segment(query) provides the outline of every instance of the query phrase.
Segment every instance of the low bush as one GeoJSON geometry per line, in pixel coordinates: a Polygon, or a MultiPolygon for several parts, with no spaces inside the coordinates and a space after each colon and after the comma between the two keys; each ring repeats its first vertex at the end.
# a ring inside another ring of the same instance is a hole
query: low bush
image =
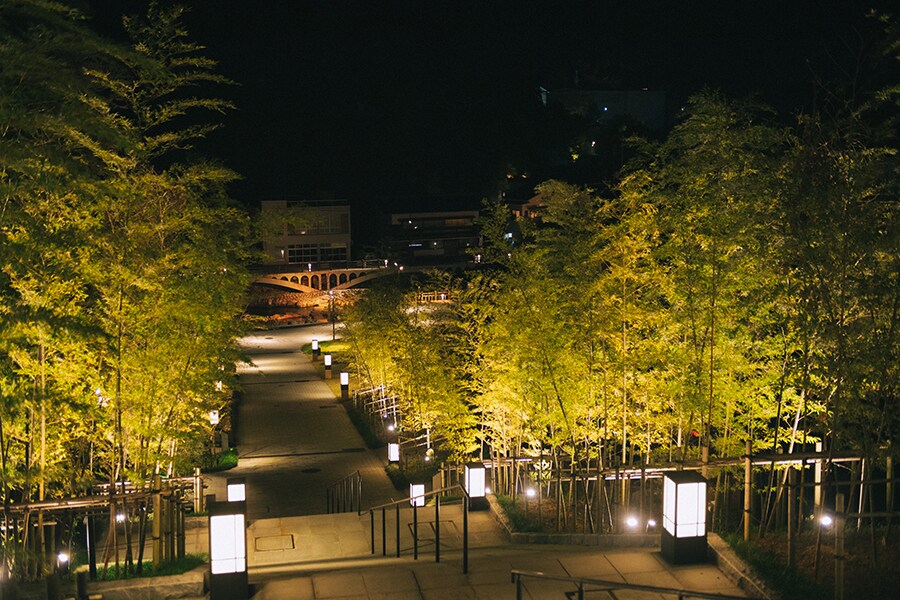
{"type": "Polygon", "coordinates": [[[515,499],[509,496],[501,495],[494,496],[506,515],[514,531],[523,533],[530,532],[537,532],[541,531],[540,525],[529,515],[524,512],[519,506],[515,499]]]}
{"type": "Polygon", "coordinates": [[[227,451],[216,454],[211,453],[204,456],[201,470],[205,473],[211,473],[224,471],[236,467],[238,463],[238,451],[234,448],[229,448],[227,451]]]}
{"type": "Polygon", "coordinates": [[[208,556],[201,554],[188,554],[179,560],[158,565],[150,561],[143,562],[141,574],[132,571],[126,574],[123,567],[108,566],[104,569],[98,564],[97,575],[97,581],[109,581],[148,577],[177,575],[185,573],[194,569],[207,562],[208,556]]]}

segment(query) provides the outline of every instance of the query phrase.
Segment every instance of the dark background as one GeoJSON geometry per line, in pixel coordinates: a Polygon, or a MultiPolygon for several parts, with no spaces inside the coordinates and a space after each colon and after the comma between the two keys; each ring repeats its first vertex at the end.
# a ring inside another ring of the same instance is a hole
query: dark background
{"type": "MultiPolygon", "coordinates": [[[[665,90],[673,120],[688,95],[708,86],[731,96],[753,96],[775,107],[784,118],[813,109],[823,96],[817,81],[848,81],[859,62],[873,52],[878,26],[865,16],[872,3],[854,1],[668,2],[448,2],[425,0],[417,2],[273,0],[192,0],[187,21],[190,32],[220,64],[220,71],[240,84],[217,92],[235,101],[239,109],[223,118],[225,127],[204,142],[202,149],[243,176],[231,193],[250,208],[267,198],[313,198],[324,194],[352,200],[355,233],[380,211],[477,206],[481,198],[503,190],[508,171],[529,174],[513,193],[524,195],[543,178],[564,175],[559,166],[574,124],[540,106],[538,88],[564,88],[665,90]]],[[[114,32],[122,12],[140,12],[143,1],[89,1],[98,28],[114,32]]],[[[593,184],[611,175],[608,171],[575,176],[593,184]]]]}

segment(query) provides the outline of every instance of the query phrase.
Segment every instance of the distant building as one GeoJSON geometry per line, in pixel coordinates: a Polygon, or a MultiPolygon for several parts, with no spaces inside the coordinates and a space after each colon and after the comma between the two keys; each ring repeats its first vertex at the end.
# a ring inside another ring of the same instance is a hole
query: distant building
{"type": "Polygon", "coordinates": [[[480,238],[476,220],[479,214],[477,210],[397,213],[390,215],[390,223],[388,243],[392,256],[396,259],[408,264],[416,264],[456,262],[469,262],[473,259],[468,253],[468,249],[478,247],[480,238]]]}
{"type": "Polygon", "coordinates": [[[541,88],[541,98],[544,105],[556,103],[572,114],[585,116],[598,125],[624,118],[638,122],[651,131],[661,132],[668,128],[667,111],[667,94],[663,91],[639,90],[596,90],[570,89],[548,90],[541,88]]]}
{"type": "Polygon", "coordinates": [[[345,200],[316,200],[304,201],[282,200],[263,200],[260,219],[264,229],[264,251],[269,258],[270,264],[311,264],[320,265],[350,260],[351,232],[349,203],[345,200]]]}
{"type": "Polygon", "coordinates": [[[516,220],[523,219],[536,220],[545,206],[543,202],[543,194],[536,194],[527,200],[521,201],[510,201],[509,206],[511,214],[516,220]]]}

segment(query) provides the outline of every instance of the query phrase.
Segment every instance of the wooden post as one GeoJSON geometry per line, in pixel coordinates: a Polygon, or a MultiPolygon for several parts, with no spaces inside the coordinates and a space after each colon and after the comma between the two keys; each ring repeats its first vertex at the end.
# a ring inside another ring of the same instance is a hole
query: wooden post
{"type": "MultiPolygon", "coordinates": [[[[112,549],[114,556],[115,571],[117,576],[120,568],[119,560],[118,541],[117,505],[113,502],[110,502],[110,526],[112,549]]],[[[107,547],[109,550],[109,542],[107,547]]],[[[112,490],[109,495],[112,495],[112,490]]],[[[104,563],[104,570],[106,566],[104,563]]]]}
{"type": "Polygon", "coordinates": [[[199,467],[194,467],[193,484],[193,509],[195,513],[203,512],[203,486],[199,467]]]}
{"type": "Polygon", "coordinates": [[[613,491],[613,523],[611,524],[613,533],[617,533],[620,529],[619,518],[619,500],[620,472],[620,467],[617,465],[615,475],[615,487],[613,491]]]}
{"type": "MultiPolygon", "coordinates": [[[[645,462],[642,462],[641,471],[639,507],[640,511],[640,527],[644,527],[646,523],[645,506],[645,496],[646,474],[646,466],[645,462]]],[[[642,531],[646,531],[646,529],[642,529],[642,531]]]]}
{"type": "Polygon", "coordinates": [[[184,559],[186,552],[186,543],[185,520],[185,516],[183,508],[180,504],[176,504],[176,524],[178,533],[177,546],[177,552],[176,559],[184,559]]]}
{"type": "Polygon", "coordinates": [[[163,558],[162,537],[161,539],[162,529],[162,513],[160,489],[160,476],[156,474],[153,485],[154,489],[152,497],[152,513],[153,518],[151,532],[153,559],[154,565],[160,565],[164,562],[163,558]]]}
{"type": "MultiPolygon", "coordinates": [[[[859,484],[858,507],[857,512],[860,515],[864,512],[864,499],[866,490],[865,486],[866,474],[866,462],[865,458],[860,459],[859,480],[859,484]]],[[[857,530],[861,530],[862,517],[858,516],[857,519],[857,530]]]]}
{"type": "Polygon", "coordinates": [[[745,446],[744,493],[744,504],[743,508],[744,524],[744,541],[746,542],[750,540],[751,512],[751,491],[752,463],[751,458],[752,444],[751,440],[747,440],[745,446]]]}
{"type": "Polygon", "coordinates": [[[894,510],[894,485],[893,481],[894,475],[892,456],[889,453],[886,458],[886,477],[887,481],[886,488],[886,511],[891,514],[894,510]]]}
{"type": "Polygon", "coordinates": [[[795,508],[796,500],[795,496],[796,490],[796,478],[797,474],[796,469],[792,466],[788,466],[787,499],[787,532],[788,554],[788,565],[789,569],[793,569],[795,565],[796,542],[795,537],[796,531],[795,514],[795,508]]]}
{"type": "Polygon", "coordinates": [[[836,495],[836,510],[834,522],[835,530],[835,575],[834,596],[835,600],[844,600],[844,529],[845,525],[844,506],[844,496],[841,492],[836,495]]]}
{"type": "MultiPolygon", "coordinates": [[[[821,457],[817,457],[815,461],[814,474],[814,514],[817,516],[821,514],[823,494],[822,491],[823,460],[821,457]]],[[[820,454],[823,450],[823,445],[821,441],[816,442],[816,452],[820,454]]]]}
{"type": "Polygon", "coordinates": [[[166,529],[168,534],[167,541],[167,549],[166,554],[169,561],[172,562],[176,559],[176,504],[173,491],[170,487],[167,503],[166,513],[167,519],[166,529]]]}

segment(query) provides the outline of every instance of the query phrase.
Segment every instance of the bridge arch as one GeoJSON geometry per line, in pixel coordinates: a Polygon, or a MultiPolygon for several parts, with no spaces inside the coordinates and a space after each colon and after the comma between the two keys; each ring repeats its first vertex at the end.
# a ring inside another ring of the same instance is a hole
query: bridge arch
{"type": "Polygon", "coordinates": [[[309,277],[305,275],[303,275],[300,280],[301,285],[304,285],[309,286],[309,277]]]}
{"type": "Polygon", "coordinates": [[[311,279],[311,287],[316,288],[314,289],[319,289],[319,276],[317,275],[313,275],[311,279]]]}

